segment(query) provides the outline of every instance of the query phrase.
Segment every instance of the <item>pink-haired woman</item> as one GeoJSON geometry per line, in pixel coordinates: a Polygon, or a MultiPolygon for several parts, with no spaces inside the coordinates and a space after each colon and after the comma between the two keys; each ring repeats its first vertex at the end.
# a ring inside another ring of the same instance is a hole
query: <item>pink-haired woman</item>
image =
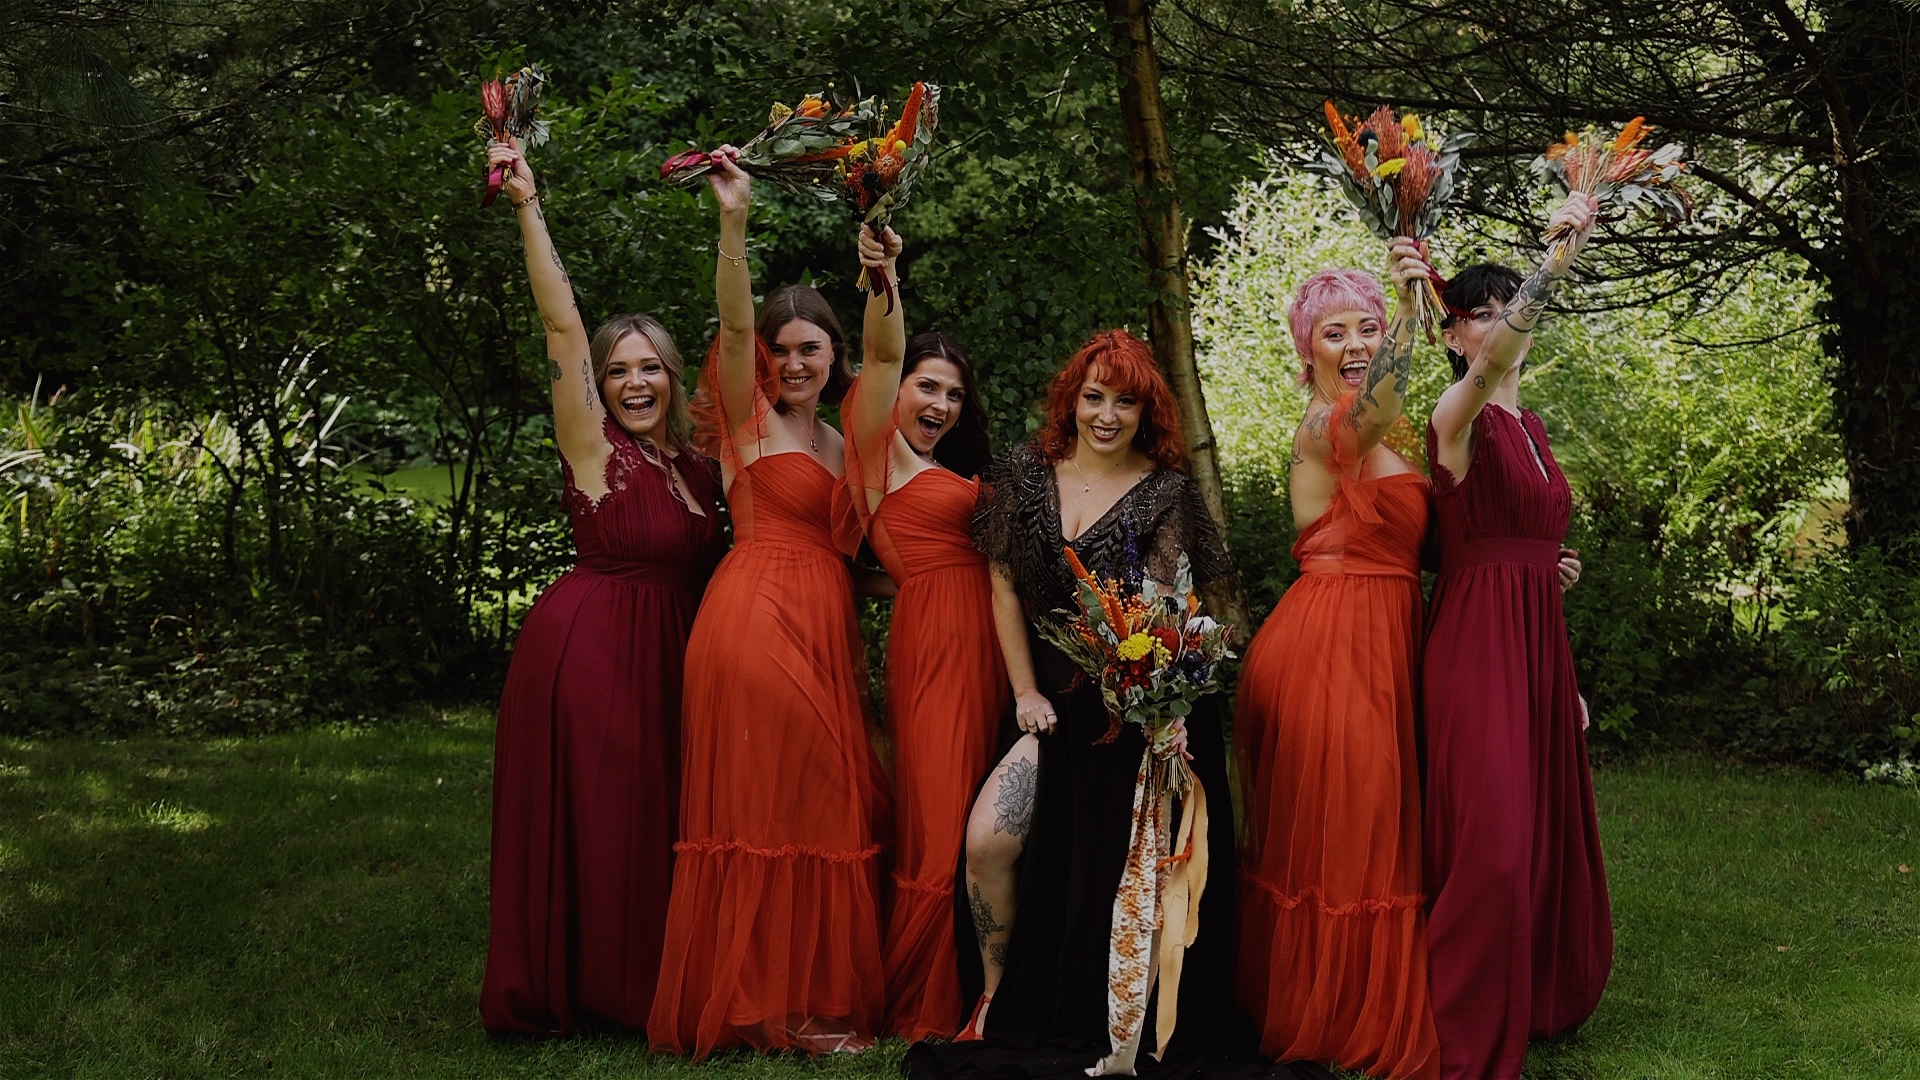
{"type": "Polygon", "coordinates": [[[1291,329],[1312,397],[1291,452],[1290,495],[1299,535],[1293,550],[1302,571],[1248,649],[1239,689],[1235,740],[1246,810],[1246,846],[1241,859],[1238,993],[1260,1028],[1262,1052],[1278,1060],[1321,1060],[1381,1077],[1434,1076],[1439,1052],[1429,1001],[1421,876],[1420,788],[1414,730],[1421,605],[1419,554],[1429,515],[1427,482],[1415,467],[1381,442],[1401,415],[1414,340],[1412,289],[1430,272],[1415,245],[1402,238],[1390,250],[1397,313],[1389,325],[1382,291],[1374,276],[1353,270],[1322,271],[1301,284],[1289,310],[1291,329]]]}

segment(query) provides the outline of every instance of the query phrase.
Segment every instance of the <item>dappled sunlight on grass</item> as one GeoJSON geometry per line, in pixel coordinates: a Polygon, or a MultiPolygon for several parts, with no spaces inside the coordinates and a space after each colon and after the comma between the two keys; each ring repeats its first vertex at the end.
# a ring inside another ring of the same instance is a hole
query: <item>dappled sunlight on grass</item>
{"type": "MultiPolygon", "coordinates": [[[[492,731],[490,710],[475,709],[407,725],[327,728],[248,740],[0,741],[0,930],[9,978],[0,979],[0,1076],[74,1072],[101,1075],[283,1072],[297,1075],[674,1076],[893,1078],[903,1046],[890,1040],[869,1055],[820,1057],[723,1055],[702,1066],[650,1054],[635,1034],[597,1031],[563,1043],[486,1038],[475,1005],[484,961],[492,731]]],[[[1920,966],[1912,946],[1920,926],[1920,882],[1897,867],[1920,865],[1920,798],[1913,792],[1784,772],[1753,772],[1684,759],[1618,766],[1596,773],[1620,941],[1614,982],[1586,1028],[1534,1049],[1529,1078],[1903,1075],[1920,1073],[1920,966]]]]}

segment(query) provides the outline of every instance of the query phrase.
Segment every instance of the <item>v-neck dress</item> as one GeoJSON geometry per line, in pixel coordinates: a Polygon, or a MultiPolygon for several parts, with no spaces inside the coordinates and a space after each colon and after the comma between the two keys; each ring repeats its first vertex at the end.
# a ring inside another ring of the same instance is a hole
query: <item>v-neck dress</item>
{"type": "Polygon", "coordinates": [[[675,463],[700,514],[674,496],[666,470],[608,417],[602,430],[611,448],[605,471],[606,495],[596,501],[580,491],[564,458],[564,499],[579,556],[577,565],[543,592],[521,626],[499,708],[494,771],[489,950],[481,998],[482,1020],[489,1031],[565,1035],[587,1016],[632,1028],[644,1028],[651,1008],[665,924],[679,806],[681,677],[688,636],[710,574],[725,550],[717,463],[696,453],[682,453],[675,463]]]}
{"type": "MultiPolygon", "coordinates": [[[[1099,691],[1066,656],[1030,629],[1075,608],[1075,580],[1065,560],[1059,496],[1052,464],[1030,444],[1001,455],[990,478],[993,493],[976,524],[976,540],[990,560],[1010,576],[1026,610],[1038,687],[1055,707],[1059,725],[1040,739],[1035,811],[1018,872],[1017,903],[1004,970],[985,1023],[984,1042],[915,1045],[902,1066],[910,1080],[940,1077],[1077,1076],[1113,1049],[1108,1036],[1109,958],[1114,909],[1129,849],[1136,776],[1147,744],[1138,725],[1122,724],[1118,737],[1103,744],[1110,720],[1099,691]]],[[[1186,953],[1178,1005],[1179,1025],[1164,1063],[1140,1053],[1141,1076],[1177,1073],[1228,1049],[1252,1050],[1250,1033],[1233,1001],[1234,828],[1229,802],[1221,701],[1203,698],[1188,722],[1191,765],[1207,792],[1212,860],[1199,910],[1200,935],[1186,953]]],[[[1190,476],[1163,468],[1141,480],[1070,544],[1089,571],[1137,582],[1142,573],[1171,582],[1180,554],[1189,557],[1196,586],[1221,580],[1234,572],[1220,534],[1190,476]]],[[[982,985],[977,939],[958,911],[961,971],[972,995],[982,985]]],[[[1155,1046],[1153,1010],[1148,1009],[1142,1047],[1155,1046]]],[[[1002,730],[1006,744],[1018,736],[1009,717],[1002,730]]]]}
{"type": "Polygon", "coordinates": [[[1430,898],[1429,971],[1443,1077],[1519,1076],[1529,1040],[1559,1033],[1587,1019],[1601,998],[1612,964],[1613,929],[1574,667],[1565,623],[1556,562],[1570,517],[1571,495],[1538,416],[1487,404],[1473,422],[1471,468],[1459,478],[1439,464],[1431,425],[1427,432],[1441,567],[1431,604],[1422,670],[1426,750],[1425,881],[1430,898]]]}

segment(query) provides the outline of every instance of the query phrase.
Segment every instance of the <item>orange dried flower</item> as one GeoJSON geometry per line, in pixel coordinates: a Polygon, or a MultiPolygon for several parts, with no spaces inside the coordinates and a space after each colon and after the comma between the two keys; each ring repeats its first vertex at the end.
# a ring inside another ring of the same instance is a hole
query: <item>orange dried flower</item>
{"type": "Polygon", "coordinates": [[[1634,149],[1645,136],[1655,130],[1644,123],[1644,116],[1636,116],[1630,120],[1612,142],[1610,149],[1616,155],[1625,153],[1634,149]]]}
{"type": "Polygon", "coordinates": [[[1372,131],[1378,141],[1376,158],[1382,162],[1402,157],[1407,146],[1406,133],[1390,106],[1382,105],[1370,114],[1364,129],[1372,131]]]}

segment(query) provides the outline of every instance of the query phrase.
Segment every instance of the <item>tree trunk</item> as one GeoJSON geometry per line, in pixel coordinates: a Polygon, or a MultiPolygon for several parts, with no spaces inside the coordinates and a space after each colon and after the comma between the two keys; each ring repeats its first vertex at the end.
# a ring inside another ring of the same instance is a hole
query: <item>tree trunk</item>
{"type": "Polygon", "coordinates": [[[1920,338],[1920,226],[1906,205],[1920,174],[1920,150],[1909,127],[1920,76],[1906,49],[1915,16],[1878,0],[1837,0],[1827,6],[1825,27],[1811,31],[1794,28],[1789,37],[1823,60],[1814,84],[1821,96],[1809,101],[1832,134],[1831,169],[1838,184],[1838,212],[1846,241],[1826,268],[1830,297],[1823,312],[1833,326],[1824,343],[1836,360],[1834,404],[1850,483],[1851,505],[1845,524],[1852,544],[1878,546],[1906,566],[1920,565],[1920,366],[1913,362],[1920,338]]]}
{"type": "MultiPolygon", "coordinates": [[[[1167,132],[1148,0],[1104,0],[1121,80],[1120,101],[1130,152],[1132,185],[1141,224],[1141,243],[1154,296],[1149,307],[1150,340],[1181,409],[1181,420],[1194,477],[1208,509],[1224,531],[1229,523],[1215,441],[1194,356],[1186,246],[1188,225],[1177,193],[1171,148],[1167,132]]],[[[1226,620],[1250,635],[1243,591],[1237,587],[1222,599],[1226,620]]]]}
{"type": "MultiPolygon", "coordinates": [[[[1826,343],[1838,361],[1835,376],[1835,406],[1850,487],[1851,503],[1845,524],[1852,545],[1877,545],[1905,566],[1920,564],[1920,535],[1920,369],[1912,360],[1920,341],[1914,320],[1920,317],[1920,297],[1912,286],[1893,288],[1871,283],[1865,274],[1838,274],[1828,283],[1834,297],[1826,306],[1835,326],[1826,343]]],[[[1886,265],[1908,267],[1920,262],[1920,236],[1887,236],[1875,245],[1886,265]]]]}

